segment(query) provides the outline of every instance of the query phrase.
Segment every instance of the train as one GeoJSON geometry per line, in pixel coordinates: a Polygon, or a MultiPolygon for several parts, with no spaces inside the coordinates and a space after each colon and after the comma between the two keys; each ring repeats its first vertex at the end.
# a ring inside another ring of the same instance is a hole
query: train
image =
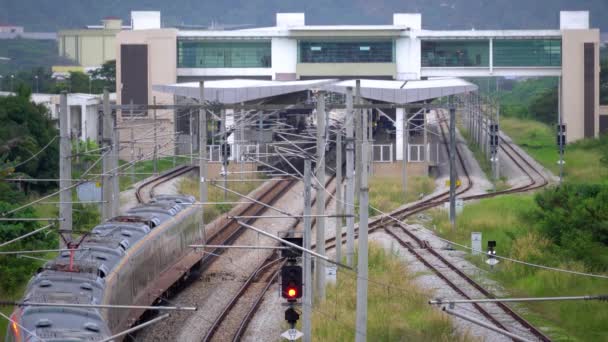
{"type": "MultiPolygon", "coordinates": [[[[110,338],[136,324],[145,310],[141,309],[47,306],[41,306],[36,304],[136,305],[141,306],[153,305],[200,266],[200,254],[188,246],[202,241],[201,222],[202,218],[200,206],[194,205],[196,199],[192,196],[170,195],[159,195],[152,198],[149,202],[130,209],[123,215],[112,218],[94,227],[74,251],[63,251],[54,259],[46,263],[28,283],[22,302],[33,305],[18,305],[12,314],[5,340],[10,342],[49,341],[98,341],[110,338]]],[[[123,337],[116,337],[113,341],[120,341],[123,337]]]]}

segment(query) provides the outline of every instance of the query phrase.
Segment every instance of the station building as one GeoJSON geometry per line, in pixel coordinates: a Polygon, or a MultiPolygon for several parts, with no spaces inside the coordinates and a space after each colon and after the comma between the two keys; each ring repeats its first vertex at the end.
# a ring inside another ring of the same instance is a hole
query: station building
{"type": "MultiPolygon", "coordinates": [[[[423,29],[421,13],[394,13],[391,25],[306,25],[305,13],[276,13],[276,26],[234,30],[183,30],[159,27],[119,32],[116,39],[117,77],[117,103],[122,104],[174,104],[177,96],[161,86],[204,80],[247,79],[271,80],[279,82],[326,79],[365,79],[407,81],[416,81],[445,77],[558,77],[560,86],[560,105],[563,121],[567,126],[568,142],[600,135],[599,76],[600,68],[599,61],[600,31],[590,27],[589,12],[560,12],[560,27],[550,30],[441,30],[423,29]]],[[[167,113],[165,119],[171,121],[174,114],[167,113]]]]}

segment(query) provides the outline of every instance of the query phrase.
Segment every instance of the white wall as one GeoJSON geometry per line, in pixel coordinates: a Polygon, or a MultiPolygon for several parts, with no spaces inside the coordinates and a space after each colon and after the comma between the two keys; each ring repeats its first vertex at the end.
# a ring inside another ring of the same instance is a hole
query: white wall
{"type": "Polygon", "coordinates": [[[294,74],[295,78],[298,51],[297,40],[285,38],[273,38],[271,45],[272,71],[273,79],[276,79],[277,73],[282,74],[294,74]]]}
{"type": "Polygon", "coordinates": [[[396,160],[403,161],[403,140],[404,134],[403,130],[404,110],[403,108],[396,108],[396,118],[395,122],[396,130],[396,143],[395,141],[396,147],[396,160]]]}
{"type": "Polygon", "coordinates": [[[413,33],[408,37],[402,37],[395,40],[395,59],[397,70],[397,80],[415,80],[420,79],[421,61],[421,42],[413,33]]]}
{"type": "Polygon", "coordinates": [[[564,30],[567,29],[589,29],[589,11],[560,11],[560,29],[564,30]]]}
{"type": "Polygon", "coordinates": [[[158,11],[131,11],[131,20],[132,30],[158,29],[162,28],[161,27],[161,13],[158,11]]]}

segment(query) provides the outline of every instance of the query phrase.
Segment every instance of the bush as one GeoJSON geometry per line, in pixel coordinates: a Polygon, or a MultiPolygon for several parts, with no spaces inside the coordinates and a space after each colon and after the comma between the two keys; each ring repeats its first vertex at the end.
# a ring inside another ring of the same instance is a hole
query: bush
{"type": "Polygon", "coordinates": [[[583,262],[592,269],[605,270],[608,257],[606,250],[608,243],[608,186],[596,184],[568,184],[547,190],[536,195],[535,200],[538,206],[536,213],[540,231],[546,235],[565,254],[572,258],[583,262]]]}

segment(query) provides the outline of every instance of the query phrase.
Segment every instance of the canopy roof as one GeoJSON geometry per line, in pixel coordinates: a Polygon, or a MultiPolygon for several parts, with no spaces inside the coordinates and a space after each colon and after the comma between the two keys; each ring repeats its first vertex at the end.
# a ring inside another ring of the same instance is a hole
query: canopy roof
{"type": "MultiPolygon", "coordinates": [[[[265,98],[317,88],[324,84],[336,81],[330,79],[299,81],[277,81],[263,80],[241,79],[231,79],[229,80],[213,80],[204,82],[204,96],[206,100],[215,101],[226,104],[232,104],[265,98]]],[[[152,89],[160,92],[198,99],[200,97],[199,82],[190,82],[165,85],[154,85],[152,89]]]]}
{"type": "MultiPolygon", "coordinates": [[[[295,81],[281,81],[238,79],[222,80],[204,81],[204,95],[205,99],[226,104],[232,104],[260,99],[312,89],[317,89],[340,93],[346,93],[347,87],[355,87],[357,81],[353,80],[342,81],[330,79],[295,81]]],[[[478,90],[476,85],[458,78],[437,78],[439,79],[408,81],[377,80],[361,79],[361,97],[371,100],[402,104],[426,100],[478,90]]],[[[165,85],[154,85],[153,90],[165,93],[192,98],[200,98],[199,82],[190,82],[165,85]]]]}
{"type": "MultiPolygon", "coordinates": [[[[361,79],[360,84],[362,97],[367,99],[398,104],[403,104],[421,101],[468,92],[475,91],[479,88],[475,85],[459,78],[442,78],[438,79],[409,81],[375,80],[361,79]]],[[[325,90],[345,94],[347,87],[355,88],[356,84],[356,80],[347,80],[324,85],[321,88],[325,90]]]]}

